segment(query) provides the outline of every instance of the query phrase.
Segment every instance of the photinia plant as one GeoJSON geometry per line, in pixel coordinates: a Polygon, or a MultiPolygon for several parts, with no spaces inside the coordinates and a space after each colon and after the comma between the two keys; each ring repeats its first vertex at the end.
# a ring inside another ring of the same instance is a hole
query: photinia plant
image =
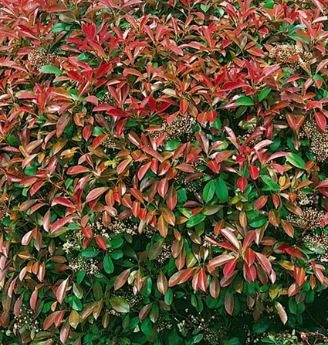
{"type": "MultiPolygon", "coordinates": [[[[327,4],[325,0],[285,1],[256,0],[198,1],[85,0],[3,0],[0,15],[0,288],[1,304],[0,309],[1,343],[47,345],[56,344],[252,344],[261,338],[264,343],[280,341],[285,328],[294,329],[294,341],[325,341],[325,334],[314,335],[305,315],[312,315],[312,305],[321,306],[327,297],[328,181],[327,167],[328,149],[328,103],[327,4]]],[[[328,317],[325,313],[316,330],[324,333],[328,317]]]]}

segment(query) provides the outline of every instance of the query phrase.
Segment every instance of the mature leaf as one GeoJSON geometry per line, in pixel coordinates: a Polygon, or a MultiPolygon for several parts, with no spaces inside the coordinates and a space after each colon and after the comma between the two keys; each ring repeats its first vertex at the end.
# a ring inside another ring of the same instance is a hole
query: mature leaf
{"type": "Polygon", "coordinates": [[[109,301],[111,305],[114,310],[120,313],[127,313],[130,311],[130,307],[127,301],[123,298],[116,296],[112,296],[109,300],[109,301]]]}
{"type": "Polygon", "coordinates": [[[306,164],[305,162],[300,155],[293,153],[288,153],[286,156],[286,160],[293,165],[298,168],[302,169],[306,169],[306,164]]]}
{"type": "Polygon", "coordinates": [[[39,70],[42,73],[55,74],[56,77],[59,77],[62,73],[62,71],[57,67],[53,65],[44,65],[40,67],[39,70]]]}

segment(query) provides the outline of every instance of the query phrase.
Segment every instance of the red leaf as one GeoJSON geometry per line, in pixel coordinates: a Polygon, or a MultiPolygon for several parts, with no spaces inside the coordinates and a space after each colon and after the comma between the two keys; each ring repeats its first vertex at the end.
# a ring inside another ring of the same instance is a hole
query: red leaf
{"type": "Polygon", "coordinates": [[[315,112],[314,115],[314,117],[316,121],[317,125],[321,131],[326,131],[327,125],[327,119],[325,115],[320,112],[315,112]]]}
{"type": "Polygon", "coordinates": [[[215,161],[212,160],[207,162],[207,166],[213,173],[218,174],[220,171],[220,165],[215,161]]]}
{"type": "Polygon", "coordinates": [[[59,286],[57,289],[55,294],[57,299],[60,304],[64,301],[66,295],[66,291],[68,286],[69,278],[66,278],[59,286]]]}
{"type": "Polygon", "coordinates": [[[318,184],[317,188],[328,188],[328,179],[326,179],[322,181],[318,184]]]}
{"type": "Polygon", "coordinates": [[[241,245],[236,236],[231,230],[225,228],[221,230],[221,234],[238,250],[240,249],[241,245]]]}
{"type": "Polygon", "coordinates": [[[249,266],[245,264],[243,266],[243,272],[245,280],[249,282],[252,282],[256,280],[257,274],[256,267],[255,269],[254,265],[249,266]]]}
{"type": "Polygon", "coordinates": [[[128,279],[130,275],[131,269],[127,269],[123,271],[116,277],[114,284],[114,289],[115,291],[119,289],[123,286],[124,286],[128,279]]]}
{"type": "Polygon", "coordinates": [[[43,329],[46,330],[50,328],[53,324],[57,327],[59,326],[64,316],[65,312],[66,311],[61,310],[60,311],[56,311],[46,317],[43,323],[43,329]]]}
{"type": "Polygon", "coordinates": [[[157,278],[157,288],[160,293],[164,295],[165,295],[166,292],[168,288],[168,282],[166,277],[163,273],[161,270],[157,278]]]}
{"type": "Polygon", "coordinates": [[[283,251],[293,257],[299,258],[299,259],[303,258],[303,255],[301,251],[297,248],[286,245],[283,245],[278,248],[283,251]]]}
{"type": "Polygon", "coordinates": [[[223,274],[224,276],[228,276],[232,274],[235,270],[237,264],[237,260],[235,257],[235,259],[228,261],[224,266],[223,270],[223,274]]]}
{"type": "Polygon", "coordinates": [[[56,134],[57,138],[61,136],[68,124],[71,118],[71,114],[67,112],[66,112],[58,118],[56,125],[56,134]]]}
{"type": "Polygon", "coordinates": [[[231,91],[235,89],[240,88],[249,87],[249,85],[247,83],[239,81],[229,81],[222,85],[221,90],[222,91],[231,91]]]}
{"type": "Polygon", "coordinates": [[[237,180],[237,186],[242,193],[246,188],[248,183],[248,182],[246,177],[242,176],[240,176],[237,180]]]}
{"type": "Polygon", "coordinates": [[[305,276],[306,276],[304,268],[302,267],[295,266],[294,272],[293,274],[296,284],[300,287],[304,284],[305,280],[305,276]]]}
{"type": "Polygon", "coordinates": [[[137,176],[139,180],[140,181],[141,181],[149,169],[152,163],[151,161],[141,166],[138,171],[137,176]]]}
{"type": "Polygon", "coordinates": [[[163,178],[158,184],[157,189],[159,195],[163,198],[164,198],[168,191],[168,182],[167,178],[163,178]]]}
{"type": "Polygon", "coordinates": [[[283,324],[286,324],[287,323],[288,317],[286,312],[284,308],[279,302],[275,302],[275,308],[283,324]]]}
{"type": "Polygon", "coordinates": [[[268,200],[268,196],[264,195],[260,196],[256,201],[255,199],[254,205],[255,209],[259,210],[263,208],[266,204],[268,200]]]}
{"type": "Polygon", "coordinates": [[[251,231],[247,231],[246,235],[243,242],[243,246],[242,248],[244,252],[253,242],[256,238],[256,231],[254,230],[249,230],[251,231]]]}
{"type": "Polygon", "coordinates": [[[100,196],[107,191],[108,191],[109,187],[99,187],[97,188],[96,188],[90,192],[88,194],[86,197],[86,202],[88,202],[92,201],[96,199],[100,196]]]}
{"type": "Polygon", "coordinates": [[[244,258],[245,264],[246,262],[247,266],[249,266],[253,265],[253,264],[255,260],[255,253],[252,249],[248,247],[245,251],[244,258]]]}
{"type": "Polygon", "coordinates": [[[29,301],[31,309],[34,311],[36,310],[38,295],[38,289],[36,286],[34,290],[32,293],[29,301]]]}
{"type": "Polygon", "coordinates": [[[209,287],[209,289],[211,297],[215,299],[218,298],[220,291],[220,285],[219,281],[216,277],[212,277],[209,287]]]}
{"type": "Polygon", "coordinates": [[[103,237],[99,235],[98,234],[95,238],[95,240],[99,248],[103,250],[107,250],[107,243],[104,237],[103,237]]]}
{"type": "Polygon", "coordinates": [[[249,171],[250,175],[253,180],[256,180],[259,176],[260,169],[256,166],[252,165],[249,166],[249,171]]]}
{"type": "Polygon", "coordinates": [[[96,25],[93,23],[89,23],[91,24],[85,24],[81,26],[82,31],[88,39],[94,40],[96,35],[96,25]]]}
{"type": "Polygon", "coordinates": [[[231,316],[233,315],[234,307],[234,297],[231,293],[227,292],[226,291],[224,302],[225,309],[227,313],[231,316]]]}
{"type": "Polygon", "coordinates": [[[288,236],[292,238],[294,237],[294,228],[292,224],[287,221],[283,220],[281,220],[281,224],[283,229],[288,236]]]}
{"type": "Polygon", "coordinates": [[[21,244],[24,246],[27,246],[30,242],[33,237],[33,231],[35,230],[31,230],[29,231],[23,236],[21,240],[21,244]]]}
{"type": "Polygon", "coordinates": [[[72,208],[75,208],[75,206],[68,198],[64,197],[58,197],[54,198],[51,204],[51,206],[54,206],[58,204],[64,206],[72,208]]]}
{"type": "Polygon", "coordinates": [[[158,219],[157,225],[160,235],[165,238],[167,236],[168,230],[168,225],[163,215],[160,215],[158,219]]]}
{"type": "Polygon", "coordinates": [[[209,150],[209,140],[204,132],[200,131],[198,132],[196,132],[195,136],[201,147],[203,151],[207,154],[208,154],[209,150]]]}
{"type": "Polygon", "coordinates": [[[163,207],[161,210],[162,214],[164,218],[167,223],[173,226],[175,225],[175,221],[176,219],[174,213],[170,210],[164,206],[163,207]]]}
{"type": "Polygon", "coordinates": [[[139,316],[138,314],[140,320],[143,321],[148,315],[150,311],[153,304],[151,303],[149,304],[147,304],[140,309],[139,314],[139,316]]]}
{"type": "Polygon", "coordinates": [[[272,200],[274,205],[276,209],[278,208],[280,204],[280,200],[279,195],[275,194],[272,194],[272,200]]]}
{"type": "Polygon", "coordinates": [[[199,289],[205,292],[206,292],[207,286],[207,278],[205,268],[201,268],[193,277],[192,282],[192,286],[194,290],[195,291],[199,290],[199,289]]]}
{"type": "Polygon", "coordinates": [[[85,167],[80,165],[77,165],[69,168],[68,167],[67,174],[68,175],[72,175],[88,172],[91,170],[85,167]]]}
{"type": "Polygon", "coordinates": [[[70,332],[70,325],[67,323],[63,325],[60,331],[60,341],[63,343],[61,344],[65,344],[69,336],[70,332]]]}
{"type": "Polygon", "coordinates": [[[216,268],[223,265],[232,260],[236,258],[231,254],[222,254],[210,260],[207,266],[207,267],[210,272],[214,270],[216,268]]]}
{"type": "Polygon", "coordinates": [[[260,253],[257,252],[255,253],[259,263],[265,272],[269,275],[271,274],[272,268],[271,262],[269,260],[266,256],[260,253]]]}
{"type": "Polygon", "coordinates": [[[171,187],[170,187],[166,197],[166,204],[170,210],[174,210],[177,204],[177,194],[174,186],[172,184],[171,187]]]}
{"type": "Polygon", "coordinates": [[[50,227],[50,231],[53,233],[60,229],[61,228],[65,225],[72,220],[72,216],[67,216],[62,218],[61,218],[55,221],[50,227]]]}
{"type": "Polygon", "coordinates": [[[303,124],[305,119],[305,116],[303,115],[297,115],[289,113],[286,116],[287,121],[291,129],[297,133],[299,133],[299,131],[303,124]]]}
{"type": "Polygon", "coordinates": [[[169,287],[173,287],[173,286],[181,284],[185,282],[190,279],[190,278],[193,274],[194,270],[194,268],[190,267],[191,268],[184,269],[177,272],[172,275],[169,280],[169,287]]]}

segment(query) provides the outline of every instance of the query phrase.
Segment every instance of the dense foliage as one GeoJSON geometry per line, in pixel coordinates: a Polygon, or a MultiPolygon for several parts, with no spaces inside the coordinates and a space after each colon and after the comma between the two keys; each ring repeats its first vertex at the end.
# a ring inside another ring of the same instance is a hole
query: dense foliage
{"type": "Polygon", "coordinates": [[[326,0],[275,1],[229,0],[145,0],[0,0],[0,285],[1,305],[0,312],[1,340],[3,344],[136,344],[294,344],[324,343],[328,316],[325,308],[316,315],[312,308],[327,305],[328,217],[328,52],[328,4],[326,0]]]}

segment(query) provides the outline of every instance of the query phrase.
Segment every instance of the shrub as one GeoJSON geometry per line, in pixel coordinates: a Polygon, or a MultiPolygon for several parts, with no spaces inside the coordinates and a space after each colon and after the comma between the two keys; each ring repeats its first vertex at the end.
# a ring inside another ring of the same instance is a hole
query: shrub
{"type": "MultiPolygon", "coordinates": [[[[282,342],[283,326],[302,330],[303,314],[311,303],[324,304],[328,280],[326,276],[328,207],[328,158],[327,105],[328,95],[327,12],[324,0],[285,1],[93,0],[3,0],[0,17],[1,61],[0,140],[1,235],[0,248],[1,324],[3,344],[60,344],[243,344],[250,337],[267,332],[266,341],[282,342]]],[[[301,338],[293,334],[295,342],[306,339],[301,338]]]]}

